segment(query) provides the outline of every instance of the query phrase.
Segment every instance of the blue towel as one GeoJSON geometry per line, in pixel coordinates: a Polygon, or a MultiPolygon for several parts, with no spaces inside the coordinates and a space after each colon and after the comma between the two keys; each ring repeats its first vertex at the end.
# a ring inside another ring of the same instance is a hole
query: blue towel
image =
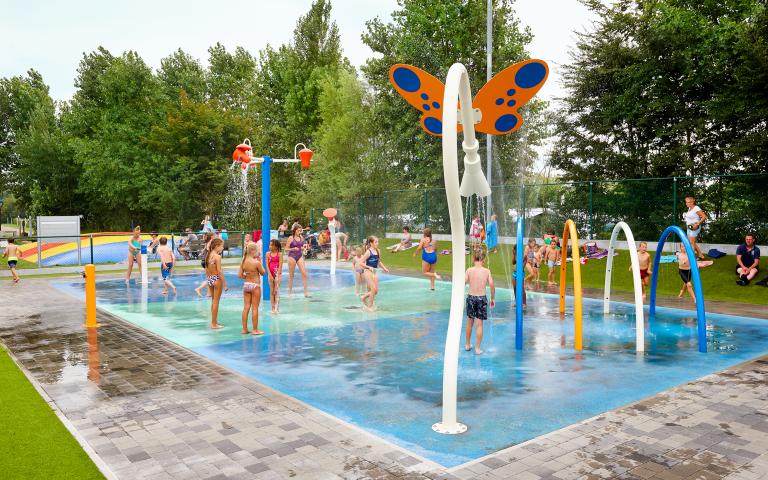
{"type": "Polygon", "coordinates": [[[707,253],[708,256],[714,259],[717,259],[725,256],[727,254],[724,252],[720,251],[716,249],[710,249],[707,253]]]}

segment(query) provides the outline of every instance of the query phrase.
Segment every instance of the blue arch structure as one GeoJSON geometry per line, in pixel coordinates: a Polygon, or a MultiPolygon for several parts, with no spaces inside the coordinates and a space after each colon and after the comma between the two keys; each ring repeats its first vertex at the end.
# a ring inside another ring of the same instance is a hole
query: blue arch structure
{"type": "Polygon", "coordinates": [[[524,219],[521,214],[517,220],[517,224],[516,243],[517,247],[516,256],[516,267],[514,275],[516,280],[515,289],[515,304],[516,308],[515,331],[515,346],[517,350],[523,350],[523,303],[524,295],[523,291],[524,285],[524,265],[523,261],[524,237],[524,219]]]}
{"type": "Polygon", "coordinates": [[[707,352],[706,333],[706,324],[704,303],[704,299],[699,269],[693,248],[684,231],[679,226],[669,226],[664,231],[660,237],[654,258],[651,280],[649,307],[649,316],[651,321],[655,315],[656,301],[656,293],[659,267],[664,245],[667,237],[673,233],[679,237],[684,245],[691,268],[693,286],[696,303],[699,352],[707,352]]]}

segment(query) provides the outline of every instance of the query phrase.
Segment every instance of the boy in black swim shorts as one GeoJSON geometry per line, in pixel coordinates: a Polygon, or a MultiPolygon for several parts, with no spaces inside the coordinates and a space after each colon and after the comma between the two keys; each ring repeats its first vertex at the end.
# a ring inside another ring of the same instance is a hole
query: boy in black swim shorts
{"type": "Polygon", "coordinates": [[[491,308],[495,306],[495,287],[490,270],[484,267],[483,263],[485,255],[482,251],[478,250],[474,254],[474,266],[467,269],[465,276],[465,283],[469,284],[469,292],[466,301],[467,320],[465,350],[468,351],[472,348],[470,343],[473,326],[477,325],[475,340],[475,353],[479,355],[483,353],[480,347],[483,335],[483,321],[488,319],[488,300],[486,296],[486,286],[489,286],[491,295],[490,304],[491,308]]]}

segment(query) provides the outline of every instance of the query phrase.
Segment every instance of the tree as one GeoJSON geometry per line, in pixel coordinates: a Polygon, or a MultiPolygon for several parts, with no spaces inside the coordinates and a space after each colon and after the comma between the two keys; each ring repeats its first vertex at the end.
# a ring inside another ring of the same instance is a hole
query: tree
{"type": "Polygon", "coordinates": [[[764,171],[768,163],[766,135],[768,107],[765,3],[758,0],[726,0],[719,2],[691,2],[687,0],[623,0],[607,6],[596,0],[587,3],[600,17],[594,31],[580,34],[572,64],[566,66],[564,79],[568,92],[558,123],[559,138],[552,155],[553,165],[566,171],[569,179],[691,175],[745,171],[764,171]]]}

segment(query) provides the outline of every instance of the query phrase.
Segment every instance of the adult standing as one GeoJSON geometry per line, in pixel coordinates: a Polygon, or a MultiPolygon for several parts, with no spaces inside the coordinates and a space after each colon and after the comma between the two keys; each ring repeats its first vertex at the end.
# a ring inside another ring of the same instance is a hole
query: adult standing
{"type": "Polygon", "coordinates": [[[686,196],[685,201],[688,210],[683,214],[683,218],[686,224],[688,238],[699,260],[703,260],[704,257],[697,243],[697,238],[701,231],[701,226],[707,219],[707,217],[703,210],[696,204],[695,198],[691,196],[686,196]]]}
{"type": "Polygon", "coordinates": [[[498,230],[497,217],[495,214],[490,217],[486,230],[486,245],[489,253],[494,253],[497,251],[498,241],[498,230]]]}
{"type": "Polygon", "coordinates": [[[277,231],[278,239],[283,239],[287,237],[289,232],[288,231],[289,227],[287,218],[284,218],[282,222],[278,227],[277,231]]]}
{"type": "Polygon", "coordinates": [[[338,219],[339,218],[335,217],[329,221],[329,227],[331,224],[334,226],[335,236],[336,245],[337,261],[341,260],[348,240],[348,235],[341,231],[342,225],[338,219]]]}
{"type": "Polygon", "coordinates": [[[208,233],[212,233],[215,238],[215,233],[216,233],[211,221],[209,215],[205,215],[204,219],[201,222],[201,231],[203,234],[208,233]]]}
{"type": "Polygon", "coordinates": [[[304,242],[302,225],[298,225],[292,230],[292,234],[288,239],[288,245],[286,249],[288,253],[288,258],[289,280],[288,285],[289,295],[292,294],[293,280],[296,266],[298,266],[301,273],[305,297],[309,298],[307,274],[305,263],[303,256],[304,242]]]}
{"type": "Polygon", "coordinates": [[[739,277],[736,283],[741,286],[746,286],[758,274],[759,268],[760,249],[755,244],[755,239],[754,235],[750,233],[745,236],[745,242],[737,247],[736,254],[737,263],[736,272],[739,277]]]}

